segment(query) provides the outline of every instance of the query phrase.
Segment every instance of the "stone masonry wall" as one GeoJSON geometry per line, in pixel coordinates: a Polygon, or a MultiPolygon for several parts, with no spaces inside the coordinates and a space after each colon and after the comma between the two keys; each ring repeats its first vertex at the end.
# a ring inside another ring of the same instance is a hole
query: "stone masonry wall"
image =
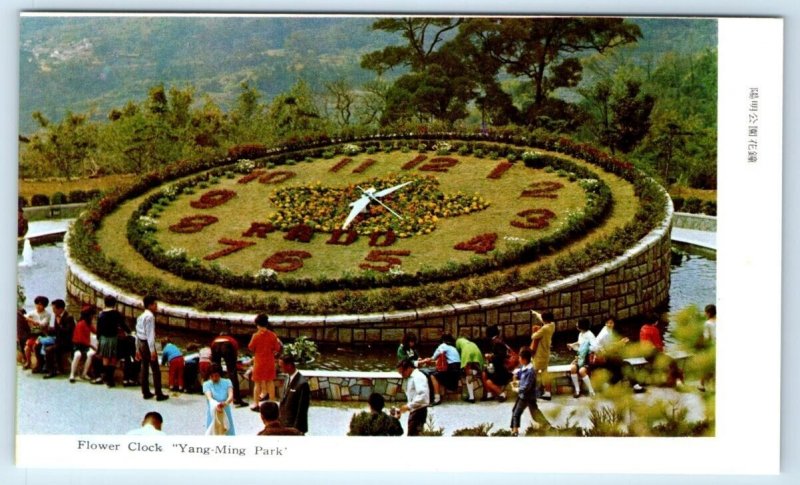
{"type": "MultiPolygon", "coordinates": [[[[487,325],[498,324],[507,338],[529,335],[531,322],[530,310],[553,311],[558,331],[573,330],[579,318],[588,318],[598,326],[609,313],[621,319],[637,316],[656,308],[668,299],[670,283],[670,237],[673,213],[672,204],[668,198],[666,215],[662,223],[634,246],[614,260],[600,263],[587,271],[538,287],[485,299],[406,311],[353,315],[303,316],[269,316],[278,336],[292,338],[304,335],[321,342],[345,345],[356,343],[399,342],[405,332],[415,332],[420,342],[437,342],[443,333],[457,334],[462,333],[475,339],[484,338],[487,325]]],[[[254,330],[254,314],[205,312],[160,302],[157,318],[158,325],[216,333],[231,322],[235,333],[248,334],[254,330]]],[[[102,309],[104,294],[115,294],[125,316],[132,319],[142,311],[141,295],[128,294],[94,276],[72,259],[65,244],[67,263],[67,293],[83,303],[93,303],[102,309]]]]}

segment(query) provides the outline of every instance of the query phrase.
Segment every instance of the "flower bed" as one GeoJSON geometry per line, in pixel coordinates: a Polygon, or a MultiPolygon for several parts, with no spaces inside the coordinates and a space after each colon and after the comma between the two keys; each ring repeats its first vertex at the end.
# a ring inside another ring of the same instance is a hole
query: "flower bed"
{"type": "MultiPolygon", "coordinates": [[[[665,197],[655,183],[634,171],[631,166],[597,150],[575,144],[566,139],[516,140],[514,136],[489,137],[466,133],[453,149],[460,149],[459,143],[471,150],[497,151],[502,156],[510,153],[531,167],[551,167],[567,170],[581,179],[592,178],[567,160],[514,147],[516,141],[523,147],[533,146],[582,158],[632,182],[641,203],[635,219],[605,239],[592,244],[579,253],[565,255],[533,272],[491,272],[548,253],[603,219],[611,205],[610,193],[604,183],[585,184],[590,200],[581,218],[570,218],[566,229],[553,236],[519,247],[504,258],[487,258],[459,267],[408,275],[370,272],[346,282],[324,282],[295,278],[278,283],[272,274],[247,275],[248,285],[268,289],[284,289],[294,291],[321,291],[345,288],[314,300],[266,298],[258,301],[229,294],[216,294],[200,287],[173,287],[156,278],[134,274],[118,263],[107,259],[97,244],[95,234],[101,220],[122,201],[140,195],[150,188],[192,173],[208,170],[193,179],[193,183],[221,175],[230,170],[235,160],[229,159],[222,163],[185,161],[146,176],[124,191],[118,190],[93,203],[76,224],[69,241],[71,254],[96,275],[138,293],[151,291],[170,303],[197,305],[206,308],[255,311],[305,313],[361,312],[377,309],[405,309],[484,297],[537,285],[587,268],[593,264],[618,255],[650,230],[663,214],[665,197]],[[391,284],[396,287],[364,293],[350,290],[391,284]],[[486,273],[485,277],[466,276],[486,273]]],[[[206,281],[210,270],[197,260],[180,254],[168,256],[156,245],[140,209],[129,221],[128,230],[129,240],[143,256],[160,267],[189,279],[206,281]]],[[[272,160],[257,159],[256,164],[264,168],[268,162],[277,165],[290,158],[298,159],[297,147],[267,149],[272,160]]],[[[215,267],[218,283],[228,288],[239,287],[240,277],[215,267]]],[[[323,149],[330,149],[325,143],[311,141],[300,146],[309,150],[305,156],[321,156],[323,149]]],[[[165,189],[146,199],[152,206],[159,199],[174,200],[176,194],[165,189]]],[[[331,231],[330,240],[348,241],[349,233],[340,233],[338,237],[331,231]]],[[[170,185],[172,192],[193,184],[180,181],[170,185]]],[[[402,136],[382,141],[399,145],[402,136]]],[[[380,140],[369,138],[363,144],[381,144],[380,140]]],[[[427,143],[425,139],[414,139],[408,144],[427,143]]],[[[458,140],[458,135],[439,135],[458,140]]],[[[385,255],[394,259],[403,256],[385,255]]]]}

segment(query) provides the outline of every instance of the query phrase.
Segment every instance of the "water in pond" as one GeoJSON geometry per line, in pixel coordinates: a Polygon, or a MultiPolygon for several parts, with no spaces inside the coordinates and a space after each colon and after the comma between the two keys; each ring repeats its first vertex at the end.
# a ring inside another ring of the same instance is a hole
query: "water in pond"
{"type": "MultiPolygon", "coordinates": [[[[681,257],[681,263],[672,265],[669,310],[676,311],[693,304],[702,309],[706,304],[716,302],[716,262],[714,252],[704,252],[682,247],[685,254],[681,257]]],[[[38,295],[44,295],[51,299],[65,297],[66,265],[62,243],[33,247],[32,264],[18,266],[18,281],[25,288],[26,300],[25,306],[28,311],[33,310],[33,299],[38,295]]],[[[350,348],[342,348],[331,345],[320,347],[321,356],[310,366],[317,369],[386,371],[394,370],[397,341],[376,346],[365,346],[350,348]]],[[[567,343],[575,340],[577,333],[565,332],[554,336],[552,364],[568,363],[574,355],[564,347],[567,343]]],[[[205,343],[209,336],[171,330],[171,335],[179,346],[192,342],[205,343]]],[[[638,322],[620,325],[620,331],[634,340],[638,339],[638,322]]],[[[420,349],[423,356],[430,356],[436,346],[426,345],[420,349]]],[[[669,328],[664,338],[669,346],[669,328]]],[[[73,314],[77,314],[77,308],[68,307],[73,314]]],[[[592,328],[596,333],[600,328],[592,328]]],[[[248,342],[242,341],[243,347],[248,342]]]]}

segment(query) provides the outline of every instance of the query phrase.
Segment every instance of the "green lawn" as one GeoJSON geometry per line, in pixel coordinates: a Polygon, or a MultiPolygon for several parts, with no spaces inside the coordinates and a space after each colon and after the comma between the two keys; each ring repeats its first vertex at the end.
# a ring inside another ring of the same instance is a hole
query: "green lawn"
{"type": "MultiPolygon", "coordinates": [[[[297,176],[279,185],[264,185],[255,181],[244,185],[235,183],[238,179],[221,178],[220,183],[180,197],[163,212],[158,223],[157,238],[165,248],[184,248],[192,256],[201,257],[224,248],[218,241],[222,238],[254,241],[254,245],[215,261],[235,272],[257,272],[264,260],[276,251],[287,249],[303,249],[313,254],[293,276],[358,274],[362,270],[358,266],[371,249],[408,249],[412,254],[402,258],[402,271],[408,272],[480,256],[468,251],[453,250],[455,244],[486,232],[498,233],[497,249],[503,251],[516,239],[527,239],[540,237],[558,229],[568,211],[580,210],[585,203],[585,193],[577,184],[555,174],[526,168],[519,161],[497,181],[485,178],[500,161],[457,156],[458,164],[439,176],[442,192],[451,194],[459,191],[470,194],[477,193],[491,204],[485,210],[464,216],[440,219],[432,234],[400,239],[390,248],[369,248],[367,237],[363,236],[350,246],[324,244],[329,235],[319,233],[307,244],[285,241],[281,232],[271,233],[264,239],[241,237],[252,222],[264,222],[274,207],[269,199],[271,192],[280,187],[316,182],[331,186],[343,186],[373,178],[401,172],[400,167],[417,154],[395,152],[355,156],[353,162],[335,174],[329,171],[342,157],[276,168],[296,172],[297,176]],[[521,209],[546,207],[557,214],[548,228],[539,230],[511,227],[510,222],[521,209]],[[166,229],[186,214],[210,213],[221,220],[196,234],[177,234],[166,229]],[[202,210],[191,208],[189,204],[208,190],[220,188],[234,190],[238,196],[219,207],[202,210]],[[557,199],[521,198],[519,193],[533,181],[556,181],[563,184],[557,199]],[[378,161],[362,174],[351,174],[352,169],[367,157],[378,161]]],[[[201,283],[188,283],[176,276],[153,266],[128,245],[124,228],[131,213],[148,194],[123,204],[105,219],[98,235],[98,240],[109,258],[122,262],[132,272],[155,276],[172,285],[205,285],[201,283]]],[[[608,235],[631,219],[637,210],[638,202],[629,183],[581,160],[572,160],[596,172],[611,188],[615,200],[611,214],[605,222],[562,251],[573,251],[608,235]]],[[[552,255],[525,265],[523,269],[533,269],[558,255],[552,255]]],[[[269,295],[285,296],[276,292],[242,291],[257,297],[269,295]]],[[[319,295],[308,294],[312,301],[319,295]]]]}

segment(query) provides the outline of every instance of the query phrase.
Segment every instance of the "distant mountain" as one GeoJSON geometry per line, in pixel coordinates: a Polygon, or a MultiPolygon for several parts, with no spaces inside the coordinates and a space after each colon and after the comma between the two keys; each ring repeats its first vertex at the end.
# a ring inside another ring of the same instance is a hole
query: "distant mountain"
{"type": "MultiPolygon", "coordinates": [[[[355,17],[22,17],[20,27],[20,132],[28,133],[36,128],[30,114],[39,110],[52,119],[58,119],[68,110],[79,112],[93,110],[95,117],[104,118],[112,108],[124,105],[127,101],[144,99],[149,87],[159,83],[178,86],[194,85],[198,99],[206,93],[225,108],[238,96],[240,83],[247,80],[259,89],[267,100],[288,89],[301,77],[315,90],[322,90],[325,82],[341,77],[357,86],[375,77],[374,73],[360,68],[359,64],[362,54],[402,41],[399,36],[369,29],[375,18],[355,17]]],[[[666,51],[691,51],[716,46],[716,22],[684,19],[635,19],[645,34],[636,51],[642,55],[657,55],[666,51]]]]}

